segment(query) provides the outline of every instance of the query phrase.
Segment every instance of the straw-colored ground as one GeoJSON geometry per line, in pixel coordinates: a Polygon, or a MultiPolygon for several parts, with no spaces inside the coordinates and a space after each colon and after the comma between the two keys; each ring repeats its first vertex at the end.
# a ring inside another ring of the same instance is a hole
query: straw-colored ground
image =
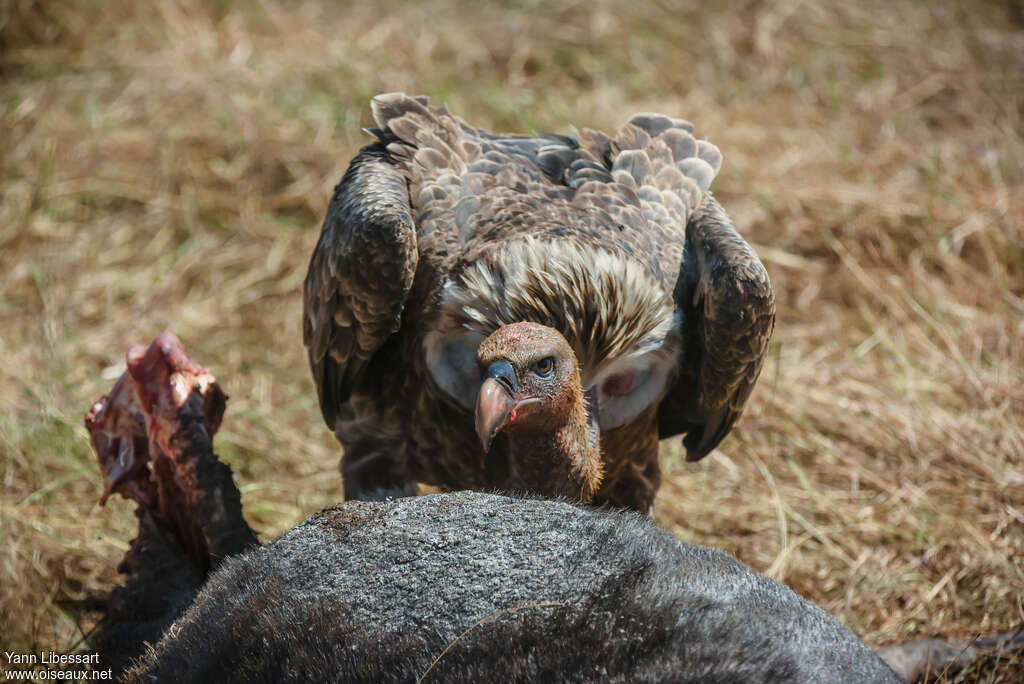
{"type": "MultiPolygon", "coordinates": [[[[1014,2],[738,2],[706,9],[696,2],[485,3],[439,0],[420,3],[172,2],[0,0],[0,649],[76,649],[95,615],[85,611],[118,580],[114,568],[134,531],[130,505],[119,499],[99,510],[99,478],[81,421],[85,411],[121,371],[124,349],[171,328],[232,395],[217,450],[235,469],[249,519],[267,540],[340,496],[339,450],[321,422],[300,339],[301,284],[331,189],[365,137],[370,96],[395,89],[428,94],[474,123],[501,130],[569,132],[572,125],[614,129],[634,111],[651,110],[687,117],[726,154],[716,192],[742,232],[756,245],[776,285],[779,315],[771,355],[745,418],[717,452],[697,465],[683,463],[676,444],[665,442],[657,521],[688,541],[720,546],[819,603],[875,646],[930,635],[967,637],[1019,627],[1024,619],[1024,14],[1014,2]]],[[[1022,665],[1004,662],[963,677],[971,681],[1020,681],[1022,665]]]]}

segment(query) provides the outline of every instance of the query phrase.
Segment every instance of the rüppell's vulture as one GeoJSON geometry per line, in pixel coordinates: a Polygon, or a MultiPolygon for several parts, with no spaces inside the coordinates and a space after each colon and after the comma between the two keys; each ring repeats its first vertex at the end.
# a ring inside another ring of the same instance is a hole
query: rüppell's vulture
{"type": "Polygon", "coordinates": [[[372,99],[376,141],[360,150],[334,192],[304,286],[304,337],[324,419],[345,448],[342,464],[346,498],[371,498],[412,493],[416,481],[452,488],[508,489],[525,465],[513,461],[507,438],[500,434],[487,446],[477,436],[475,406],[488,372],[475,358],[481,342],[504,325],[534,321],[561,332],[578,360],[582,385],[599,432],[603,479],[593,500],[648,512],[660,481],[658,440],[682,433],[689,460],[698,460],[715,448],[736,422],[759,374],[774,324],[774,299],[767,272],[708,189],[723,159],[717,147],[693,136],[691,123],[657,114],[637,114],[612,137],[586,128],[578,136],[494,134],[471,126],[425,98],[391,92],[372,99]]]}

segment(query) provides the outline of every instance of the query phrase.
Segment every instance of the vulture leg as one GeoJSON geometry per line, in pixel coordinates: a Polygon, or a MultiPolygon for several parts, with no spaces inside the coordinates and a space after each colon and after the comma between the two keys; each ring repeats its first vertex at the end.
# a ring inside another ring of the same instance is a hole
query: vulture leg
{"type": "Polygon", "coordinates": [[[609,488],[600,490],[593,500],[596,505],[606,504],[652,515],[655,496],[660,484],[661,474],[656,452],[644,462],[634,462],[626,465],[628,469],[609,488]]]}
{"type": "Polygon", "coordinates": [[[595,494],[594,502],[632,510],[645,514],[651,514],[656,493],[660,485],[661,473],[658,457],[659,445],[655,421],[658,417],[653,411],[647,419],[639,419],[632,425],[602,433],[602,449],[615,453],[631,453],[634,459],[622,464],[619,471],[607,474],[605,479],[606,485],[595,494]]]}
{"type": "Polygon", "coordinates": [[[401,463],[397,462],[394,455],[401,448],[393,448],[386,442],[382,443],[378,436],[368,436],[347,444],[341,463],[345,500],[381,501],[390,498],[399,498],[417,495],[416,485],[409,480],[401,463]]]}
{"type": "Polygon", "coordinates": [[[219,426],[227,399],[210,373],[189,360],[178,340],[169,333],[162,333],[149,348],[133,347],[128,353],[128,369],[108,395],[97,401],[84,419],[98,460],[105,485],[101,504],[113,491],[137,502],[138,533],[117,569],[127,577],[124,584],[111,592],[105,614],[89,643],[101,655],[104,665],[119,673],[144,651],[146,642],[155,643],[191,602],[208,575],[225,558],[259,542],[241,515],[240,495],[228,467],[218,461],[212,446],[212,436],[219,426]]]}

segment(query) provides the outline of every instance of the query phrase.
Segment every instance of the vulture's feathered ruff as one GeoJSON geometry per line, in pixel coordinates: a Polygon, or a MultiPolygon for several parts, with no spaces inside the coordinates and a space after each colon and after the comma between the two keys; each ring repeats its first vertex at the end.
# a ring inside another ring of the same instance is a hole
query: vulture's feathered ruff
{"type": "Polygon", "coordinates": [[[693,137],[690,123],[655,114],[637,114],[613,137],[585,128],[579,137],[498,135],[474,128],[423,98],[389,93],[372,100],[376,140],[353,160],[331,202],[305,283],[304,337],[324,419],[344,445],[343,472],[347,497],[370,498],[411,492],[416,481],[456,488],[502,488],[510,454],[500,439],[486,455],[475,435],[473,409],[482,378],[474,355],[481,341],[503,325],[530,320],[561,331],[579,359],[584,389],[596,399],[605,480],[595,499],[647,511],[659,484],[658,439],[681,433],[691,461],[707,455],[732,428],[758,376],[774,323],[774,300],[767,274],[751,247],[740,237],[708,189],[722,161],[717,147],[693,137]]]}

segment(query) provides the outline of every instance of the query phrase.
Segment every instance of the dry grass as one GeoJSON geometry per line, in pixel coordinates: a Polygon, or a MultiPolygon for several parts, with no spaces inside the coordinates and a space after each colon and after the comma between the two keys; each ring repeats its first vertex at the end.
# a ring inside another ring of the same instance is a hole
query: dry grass
{"type": "MultiPolygon", "coordinates": [[[[129,506],[120,500],[98,510],[99,479],[81,422],[85,409],[117,376],[126,346],[172,328],[197,360],[213,369],[232,397],[217,449],[236,470],[248,517],[267,539],[340,496],[336,446],[321,424],[301,345],[299,290],[331,188],[364,138],[369,96],[398,89],[429,94],[473,122],[496,129],[567,131],[570,124],[614,128],[635,110],[656,110],[687,117],[726,154],[716,193],[764,259],[777,289],[779,316],[772,354],[744,421],[715,454],[696,465],[683,464],[676,445],[665,443],[657,520],[686,540],[722,547],[821,604],[875,646],[928,635],[968,637],[1021,625],[1024,618],[1024,22],[1019,5],[915,1],[736,3],[711,9],[695,3],[512,3],[500,9],[457,0],[338,7],[335,3],[285,2],[156,3],[0,0],[0,541],[0,631],[3,650],[74,649],[92,617],[78,602],[97,599],[117,581],[114,568],[134,529],[129,506]]],[[[965,676],[970,681],[1011,681],[1024,667],[1005,661],[965,676]]]]}

